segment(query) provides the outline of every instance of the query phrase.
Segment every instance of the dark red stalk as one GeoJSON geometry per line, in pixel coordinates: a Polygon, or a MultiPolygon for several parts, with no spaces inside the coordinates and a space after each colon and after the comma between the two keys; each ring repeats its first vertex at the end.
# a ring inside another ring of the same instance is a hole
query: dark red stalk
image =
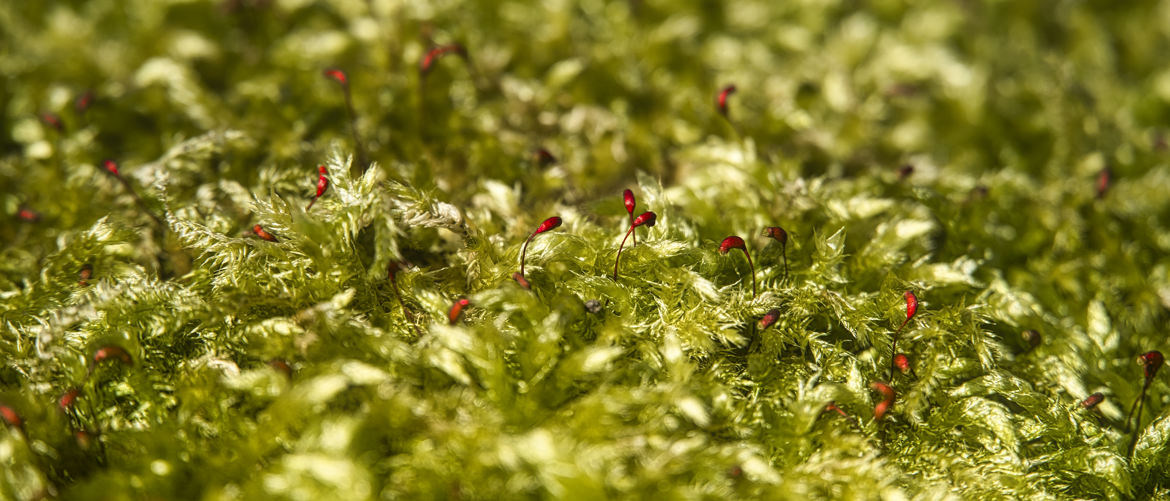
{"type": "Polygon", "coordinates": [[[626,241],[638,226],[642,226],[653,227],[656,223],[656,213],[648,211],[638,216],[632,221],[628,230],[620,245],[616,256],[613,276],[613,280],[617,281],[618,275],[618,269],[620,261],[620,257],[626,241]]]}
{"type": "Polygon", "coordinates": [[[904,296],[906,303],[906,318],[894,333],[891,350],[892,354],[891,360],[889,380],[893,381],[893,376],[896,366],[895,361],[896,345],[901,332],[910,320],[915,316],[918,305],[917,297],[910,291],[905,291],[904,296]]]}
{"type": "Polygon", "coordinates": [[[1134,435],[1128,453],[1132,456],[1140,431],[1140,426],[1144,402],[1148,389],[1152,382],[1158,371],[1164,363],[1164,358],[1161,352],[1157,351],[1151,351],[1141,355],[1138,359],[1138,364],[1143,366],[1144,372],[1144,383],[1138,399],[1131,408],[1125,422],[1125,428],[1128,432],[1130,419],[1136,415],[1134,413],[1135,407],[1137,411],[1134,427],[1134,435]]]}
{"type": "Polygon", "coordinates": [[[528,237],[523,246],[522,254],[521,258],[520,277],[525,278],[525,264],[527,247],[532,240],[538,235],[556,228],[562,224],[562,218],[554,216],[543,221],[539,227],[528,237]]]}
{"type": "Polygon", "coordinates": [[[455,325],[459,320],[464,310],[470,305],[470,301],[465,298],[459,298],[450,308],[447,314],[450,325],[455,325]]]}
{"type": "Polygon", "coordinates": [[[733,84],[725,87],[720,91],[717,97],[717,108],[720,114],[726,119],[730,120],[728,111],[727,102],[729,96],[737,91],[737,87],[733,84]]]}
{"type": "Polygon", "coordinates": [[[776,226],[765,228],[764,235],[778,241],[782,247],[782,254],[784,269],[783,281],[787,281],[789,274],[789,270],[786,255],[786,245],[788,238],[788,234],[782,227],[776,226]]]}
{"type": "MultiPolygon", "coordinates": [[[[634,217],[634,211],[636,207],[636,200],[632,191],[626,188],[623,193],[623,202],[628,214],[629,223],[632,224],[634,217]]],[[[633,237],[632,246],[636,246],[637,244],[636,232],[631,236],[633,237]]]]}
{"type": "Polygon", "coordinates": [[[166,225],[159,216],[149,209],[144,200],[126,177],[121,174],[117,163],[110,159],[102,160],[102,168],[120,182],[126,190],[130,193],[141,210],[156,222],[161,228],[165,229],[166,225]]]}
{"type": "Polygon", "coordinates": [[[880,421],[887,412],[891,410],[895,400],[896,394],[893,388],[882,382],[875,382],[871,384],[872,389],[879,391],[883,396],[883,400],[876,405],[874,411],[874,419],[880,421]]]}
{"type": "Polygon", "coordinates": [[[751,270],[753,286],[753,300],[757,294],[757,287],[754,266],[743,239],[737,236],[729,236],[723,240],[719,248],[719,253],[725,255],[732,249],[741,249],[747,259],[751,270]]]}
{"type": "Polygon", "coordinates": [[[327,78],[335,81],[341,86],[345,101],[347,115],[350,125],[351,132],[357,155],[357,161],[360,167],[360,172],[364,173],[369,166],[369,162],[363,142],[357,128],[356,115],[354,108],[347,74],[342,70],[335,68],[329,68],[323,71],[323,75],[327,78]]]}
{"type": "Polygon", "coordinates": [[[259,224],[255,224],[252,229],[252,232],[258,237],[266,241],[273,242],[277,242],[278,240],[275,236],[263,229],[263,227],[259,224]]]}
{"type": "Polygon", "coordinates": [[[329,181],[326,175],[327,171],[325,165],[318,166],[319,175],[316,190],[316,194],[312,199],[306,208],[306,212],[314,205],[318,198],[322,196],[329,187],[329,181]]]}

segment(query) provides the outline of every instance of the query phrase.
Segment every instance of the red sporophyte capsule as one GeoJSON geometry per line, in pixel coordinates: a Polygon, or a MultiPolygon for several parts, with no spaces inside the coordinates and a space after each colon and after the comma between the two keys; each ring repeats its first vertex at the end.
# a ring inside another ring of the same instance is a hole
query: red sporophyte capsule
{"type": "Polygon", "coordinates": [[[62,411],[67,411],[72,408],[81,394],[81,390],[77,388],[72,388],[65,393],[59,398],[58,405],[62,411]]]}
{"type": "Polygon", "coordinates": [[[784,275],[783,280],[787,280],[789,273],[788,265],[786,255],[786,245],[788,238],[788,233],[782,228],[778,226],[773,226],[764,228],[764,236],[769,237],[779,242],[782,247],[782,254],[784,269],[784,275]]]}
{"type": "Polygon", "coordinates": [[[1090,409],[1094,408],[1104,400],[1104,396],[1101,392],[1097,392],[1090,395],[1083,400],[1080,404],[1081,408],[1090,409]]]}
{"type": "Polygon", "coordinates": [[[17,215],[20,220],[27,222],[35,222],[39,221],[41,217],[39,213],[27,208],[19,208],[17,215]]]}
{"type": "Polygon", "coordinates": [[[737,236],[729,236],[724,239],[720,245],[719,249],[719,253],[725,255],[732,249],[741,249],[747,259],[752,275],[753,289],[753,298],[756,297],[757,289],[754,266],[751,259],[743,239],[737,236]]]}
{"type": "Polygon", "coordinates": [[[1146,380],[1150,380],[1153,379],[1158,371],[1164,363],[1163,355],[1158,351],[1151,351],[1139,356],[1138,363],[1143,366],[1146,380]]]}
{"type": "Polygon", "coordinates": [[[536,149],[533,154],[534,159],[536,164],[541,167],[547,167],[557,163],[557,158],[546,149],[542,147],[536,149]]]}
{"type": "Polygon", "coordinates": [[[64,125],[62,120],[59,115],[49,112],[40,114],[40,118],[43,123],[51,127],[59,132],[63,131],[64,125]]]}
{"type": "MultiPolygon", "coordinates": [[[[896,349],[897,343],[900,333],[907,324],[916,314],[918,306],[918,300],[915,294],[910,291],[905,291],[904,296],[906,303],[906,318],[898,328],[893,335],[892,348],[892,354],[896,354],[896,349]]],[[[895,361],[895,357],[892,355],[890,369],[890,374],[889,379],[892,380],[894,372],[896,366],[895,361]]]]}
{"type": "Polygon", "coordinates": [[[112,160],[102,160],[102,166],[105,171],[117,177],[121,175],[117,163],[112,160]]]}
{"type": "Polygon", "coordinates": [[[914,166],[911,164],[903,164],[897,171],[899,181],[907,178],[913,174],[915,170],[914,166]]]}
{"type": "Polygon", "coordinates": [[[335,68],[328,68],[323,71],[323,75],[327,78],[335,81],[343,87],[348,87],[348,79],[347,75],[343,70],[335,68]]]}
{"type": "Polygon", "coordinates": [[[535,231],[528,237],[523,246],[521,260],[520,275],[522,279],[524,277],[526,254],[527,248],[529,244],[537,235],[554,229],[562,225],[562,220],[560,217],[554,216],[543,221],[535,231]]]}
{"type": "Polygon", "coordinates": [[[905,299],[907,308],[906,315],[906,320],[907,322],[913,318],[916,314],[917,309],[918,305],[918,300],[915,294],[911,291],[907,291],[903,294],[905,299]]]}
{"type": "Polygon", "coordinates": [[[431,70],[438,59],[449,53],[455,53],[460,55],[466,57],[466,51],[462,45],[458,44],[451,44],[433,48],[426,53],[420,63],[420,73],[425,76],[431,70]]]}
{"type": "Polygon", "coordinates": [[[620,245],[615,260],[615,264],[613,278],[616,281],[618,277],[618,268],[620,261],[620,257],[626,241],[638,226],[654,227],[656,223],[656,213],[648,211],[636,217],[632,221],[629,228],[620,245]]]}
{"type": "Polygon", "coordinates": [[[124,349],[115,345],[110,345],[98,349],[94,353],[92,359],[95,365],[111,360],[115,360],[119,361],[123,364],[128,366],[133,365],[131,355],[124,349]]]}
{"type": "Polygon", "coordinates": [[[253,233],[260,238],[267,241],[272,242],[277,242],[277,238],[268,232],[264,230],[260,224],[255,224],[252,229],[253,233]]]}
{"type": "Polygon", "coordinates": [[[909,374],[914,377],[917,378],[916,374],[915,374],[909,358],[906,354],[898,353],[893,357],[893,362],[900,372],[904,374],[909,374]]]}
{"type": "MultiPolygon", "coordinates": [[[[628,221],[632,224],[634,217],[634,211],[636,207],[636,200],[633,192],[629,189],[625,189],[623,193],[623,202],[628,214],[628,221]]],[[[637,243],[636,233],[632,235],[633,239],[632,245],[636,247],[637,243]]]]}
{"type": "Polygon", "coordinates": [[[1106,167],[1099,173],[1096,184],[1096,194],[1097,198],[1104,198],[1111,186],[1112,174],[1110,167],[1106,167]]]}
{"type": "Polygon", "coordinates": [[[280,359],[274,359],[269,361],[267,365],[271,368],[278,372],[282,373],[285,377],[290,378],[292,377],[292,369],[290,365],[285,361],[280,359]]]}
{"type": "Polygon", "coordinates": [[[781,311],[777,308],[773,308],[766,313],[758,322],[758,326],[760,330],[766,329],[775,323],[778,319],[781,311]]]}
{"type": "Polygon", "coordinates": [[[87,263],[81,267],[79,274],[79,285],[84,287],[89,285],[88,281],[92,278],[93,273],[93,269],[91,264],[87,263]]]}
{"type": "Polygon", "coordinates": [[[316,194],[306,208],[306,211],[312,207],[318,198],[322,196],[329,187],[329,181],[327,177],[327,171],[325,166],[322,165],[318,167],[319,175],[316,187],[316,194]]]}
{"type": "Polygon", "coordinates": [[[528,290],[530,289],[530,284],[525,277],[518,272],[514,272],[512,276],[513,280],[522,288],[528,290]]]}
{"type": "Polygon", "coordinates": [[[90,432],[83,430],[78,430],[74,433],[74,437],[79,447],[83,450],[88,450],[92,445],[93,438],[90,432]]]}
{"type": "Polygon", "coordinates": [[[835,405],[835,402],[830,402],[825,406],[825,411],[832,411],[837,413],[843,417],[849,418],[848,414],[841,409],[835,405]]]}
{"type": "Polygon", "coordinates": [[[717,107],[721,115],[727,118],[728,114],[727,101],[729,96],[737,91],[737,87],[733,84],[724,87],[719,93],[717,99],[717,107]]]}
{"type": "Polygon", "coordinates": [[[893,406],[896,394],[893,388],[886,384],[881,382],[875,382],[871,384],[872,389],[879,391],[883,396],[883,400],[876,405],[874,411],[874,416],[875,420],[881,420],[882,418],[893,406]]]}
{"type": "Polygon", "coordinates": [[[470,301],[465,298],[460,298],[454,302],[447,314],[450,325],[455,325],[459,320],[464,310],[470,305],[470,301]]]}
{"type": "Polygon", "coordinates": [[[86,90],[76,98],[74,104],[76,111],[83,113],[88,110],[93,101],[94,95],[91,90],[86,90]]]}
{"type": "Polygon", "coordinates": [[[23,420],[19,414],[11,407],[0,403],[0,417],[10,426],[18,429],[23,427],[23,420]]]}

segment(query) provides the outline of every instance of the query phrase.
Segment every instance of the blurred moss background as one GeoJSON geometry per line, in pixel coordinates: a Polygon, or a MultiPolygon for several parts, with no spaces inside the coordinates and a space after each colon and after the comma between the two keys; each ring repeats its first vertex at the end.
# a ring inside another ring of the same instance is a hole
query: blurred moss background
{"type": "Polygon", "coordinates": [[[0,3],[0,404],[20,416],[0,431],[0,499],[731,499],[1170,499],[1170,383],[1154,378],[1136,437],[1121,422],[1144,385],[1136,355],[1166,346],[1170,299],[1170,160],[1166,125],[1170,117],[1170,2],[1041,1],[522,1],[94,0],[0,3]],[[896,375],[897,403],[884,420],[874,420],[872,382],[887,380],[893,331],[904,318],[906,289],[923,302],[897,345],[915,364],[917,377],[896,375]],[[619,281],[608,278],[627,220],[619,194],[629,187],[659,221],[623,252],[619,281]],[[529,291],[512,282],[523,242],[542,220],[555,214],[566,224],[534,239],[528,250],[529,291]],[[746,238],[762,293],[752,298],[746,260],[716,253],[720,239],[733,234],[746,238]],[[368,169],[359,163],[342,87],[321,73],[329,67],[345,71],[368,169]],[[431,48],[460,43],[468,56],[446,55],[423,77],[419,65],[431,48]],[[310,211],[319,164],[327,166],[330,188],[310,211]],[[99,348],[124,348],[132,363],[93,361],[99,348]],[[460,296],[472,304],[459,324],[448,325],[447,308],[460,296]],[[759,234],[774,224],[790,232],[786,249],[759,234]],[[735,83],[725,119],[715,95],[735,83]],[[755,321],[775,307],[780,320],[762,331],[755,321]],[[1095,410],[1078,404],[1094,391],[1106,397],[1095,410]],[[255,223],[277,236],[274,243],[250,235],[255,223]],[[104,171],[104,159],[116,159],[124,182],[104,171]],[[1041,333],[1037,346],[1020,336],[1027,328],[1041,333]],[[793,277],[782,281],[784,251],[793,277]],[[72,388],[75,404],[58,402],[72,388]]]}

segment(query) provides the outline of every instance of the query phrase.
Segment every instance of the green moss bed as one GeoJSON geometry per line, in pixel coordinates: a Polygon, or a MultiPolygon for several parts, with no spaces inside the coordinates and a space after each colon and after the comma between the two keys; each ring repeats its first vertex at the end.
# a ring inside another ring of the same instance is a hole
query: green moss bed
{"type": "Polygon", "coordinates": [[[0,3],[0,499],[200,500],[529,499],[1170,499],[1170,371],[1157,372],[1151,351],[1169,349],[1170,301],[1170,2],[809,0],[472,0],[61,0],[0,3]],[[622,197],[626,188],[655,224],[640,224],[613,265],[632,220],[622,197]],[[892,370],[894,351],[905,355],[909,371],[892,370]],[[719,250],[727,236],[742,236],[743,246],[719,250]],[[554,215],[562,225],[533,234],[554,215]]]}

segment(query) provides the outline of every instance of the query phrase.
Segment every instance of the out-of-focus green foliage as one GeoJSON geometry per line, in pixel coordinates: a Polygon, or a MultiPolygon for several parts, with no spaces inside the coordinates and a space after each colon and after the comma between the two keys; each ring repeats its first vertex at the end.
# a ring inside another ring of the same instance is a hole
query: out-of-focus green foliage
{"type": "Polygon", "coordinates": [[[1170,375],[1154,378],[1136,436],[1121,423],[1144,384],[1135,356],[1166,345],[1170,300],[1170,67],[1170,2],[639,0],[522,1],[90,0],[0,4],[0,404],[20,414],[23,426],[0,426],[0,499],[727,499],[1170,498],[1170,375]],[[906,289],[922,302],[898,341],[918,376],[895,375],[896,403],[883,420],[875,421],[872,383],[888,379],[893,331],[905,317],[906,289]],[[659,219],[625,247],[617,282],[608,277],[628,220],[619,195],[627,186],[659,219]],[[360,165],[341,86],[321,74],[328,67],[347,72],[357,129],[373,166],[360,165]],[[532,240],[527,256],[528,291],[512,281],[525,237],[552,214],[565,225],[532,240]],[[725,235],[745,237],[761,292],[753,299],[746,260],[716,251],[725,235]],[[430,48],[461,43],[468,57],[447,54],[423,78],[418,66],[430,48]],[[326,165],[331,187],[308,212],[319,165],[326,165]],[[99,348],[124,348],[132,363],[92,361],[99,348]],[[446,311],[461,296],[472,302],[459,323],[449,325],[446,311]],[[724,120],[714,98],[729,83],[737,84],[724,120]],[[773,224],[789,230],[787,249],[760,234],[773,224]],[[762,331],[755,322],[774,307],[779,321],[762,331]],[[106,158],[117,160],[125,183],[103,170],[106,158]],[[1078,404],[1094,391],[1106,396],[1095,410],[1078,404]],[[71,388],[79,392],[67,412],[57,402],[71,388]],[[255,223],[277,237],[273,243],[251,235],[255,223]],[[1020,336],[1028,328],[1041,333],[1036,348],[1020,336]],[[543,146],[557,159],[548,165],[533,153],[543,146]],[[406,263],[392,284],[386,272],[393,263],[406,263]],[[783,281],[783,250],[793,272],[783,281]]]}

